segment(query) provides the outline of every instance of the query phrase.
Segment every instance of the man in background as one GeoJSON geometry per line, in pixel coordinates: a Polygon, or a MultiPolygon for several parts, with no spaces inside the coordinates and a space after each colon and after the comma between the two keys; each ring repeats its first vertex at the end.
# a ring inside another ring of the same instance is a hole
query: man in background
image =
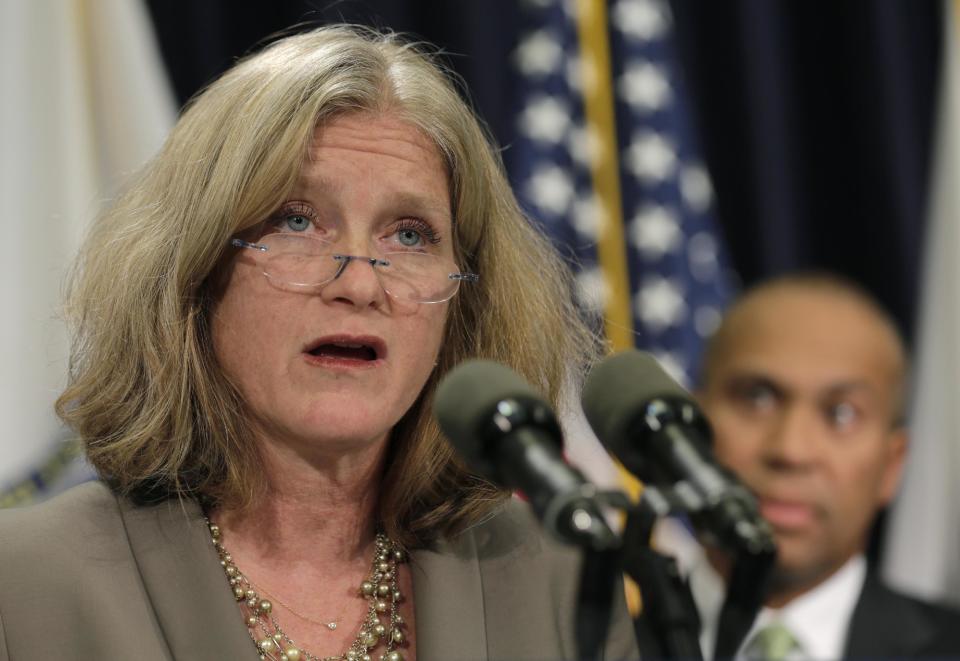
{"type": "MultiPolygon", "coordinates": [[[[908,436],[903,425],[904,389],[907,361],[903,341],[888,314],[868,295],[851,283],[826,275],[798,275],[776,279],[751,290],[732,306],[707,349],[699,400],[714,429],[716,458],[737,474],[758,499],[761,512],[773,528],[779,552],[765,604],[739,652],[745,658],[835,658],[867,656],[960,656],[960,615],[892,592],[880,584],[863,555],[877,514],[895,495],[905,457],[908,436]]],[[[701,645],[708,656],[713,649],[724,594],[722,557],[712,549],[693,566],[689,583],[703,623],[701,645]]]]}

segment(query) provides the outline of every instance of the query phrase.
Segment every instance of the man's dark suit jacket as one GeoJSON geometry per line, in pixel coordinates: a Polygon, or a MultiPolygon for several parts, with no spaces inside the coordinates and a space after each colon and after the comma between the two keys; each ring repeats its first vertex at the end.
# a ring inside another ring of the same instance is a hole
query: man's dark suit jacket
{"type": "Polygon", "coordinates": [[[845,658],[884,658],[888,657],[911,658],[960,658],[960,613],[899,594],[887,588],[871,572],[867,578],[852,617],[846,647],[845,658]]]}
{"type": "MultiPolygon", "coordinates": [[[[897,658],[960,659],[960,612],[902,595],[884,586],[874,574],[869,572],[851,618],[844,655],[845,659],[888,659],[897,658]]],[[[668,657],[651,623],[640,618],[635,623],[643,659],[663,659],[668,657]]],[[[693,619],[689,623],[690,631],[695,632],[698,626],[694,603],[691,598],[687,606],[693,619]]],[[[696,633],[690,634],[695,645],[696,633]]]]}

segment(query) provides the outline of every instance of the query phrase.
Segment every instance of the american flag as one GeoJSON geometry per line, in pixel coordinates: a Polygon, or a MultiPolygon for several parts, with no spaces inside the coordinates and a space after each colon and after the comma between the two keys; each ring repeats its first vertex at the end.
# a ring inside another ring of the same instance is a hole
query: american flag
{"type": "Polygon", "coordinates": [[[717,326],[723,308],[732,295],[732,279],[712,211],[713,195],[709,176],[698,156],[677,63],[669,6],[660,0],[617,0],[609,4],[596,0],[524,0],[521,37],[513,57],[518,77],[517,139],[505,155],[512,182],[527,213],[545,229],[576,269],[580,301],[586,311],[604,319],[607,335],[618,350],[632,345],[652,352],[675,378],[689,385],[696,376],[703,342],[717,326]]]}

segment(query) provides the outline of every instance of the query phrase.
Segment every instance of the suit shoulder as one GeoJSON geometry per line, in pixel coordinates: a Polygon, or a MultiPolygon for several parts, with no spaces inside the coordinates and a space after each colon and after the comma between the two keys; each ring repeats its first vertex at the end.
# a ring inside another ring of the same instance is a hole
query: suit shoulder
{"type": "Polygon", "coordinates": [[[848,651],[853,656],[917,656],[954,657],[960,655],[960,612],[950,608],[900,593],[882,584],[876,576],[869,574],[852,618],[848,651]]]}
{"type": "Polygon", "coordinates": [[[911,609],[917,613],[918,628],[922,625],[928,633],[927,638],[921,648],[917,649],[917,653],[926,656],[944,656],[955,657],[960,654],[960,611],[945,605],[923,600],[888,589],[891,594],[891,599],[898,600],[904,605],[904,610],[911,609]]]}
{"type": "Polygon", "coordinates": [[[477,545],[477,552],[481,557],[490,559],[503,556],[514,557],[518,555],[535,555],[543,561],[551,561],[565,566],[577,561],[578,554],[575,548],[556,541],[546,533],[528,503],[517,498],[510,498],[487,519],[473,528],[472,533],[477,545]]]}
{"type": "Polygon", "coordinates": [[[902,600],[905,604],[909,604],[924,616],[936,629],[941,639],[946,638],[955,641],[956,645],[954,651],[960,652],[960,611],[953,607],[943,604],[924,600],[892,590],[890,591],[894,598],[902,600]]]}
{"type": "Polygon", "coordinates": [[[960,637],[960,611],[953,607],[919,598],[903,593],[881,584],[877,588],[878,592],[885,592],[890,602],[897,602],[905,608],[913,609],[922,614],[933,622],[952,628],[960,637]]]}
{"type": "Polygon", "coordinates": [[[89,482],[77,486],[47,501],[34,505],[0,510],[0,538],[5,542],[0,547],[0,561],[6,567],[32,561],[37,562],[59,552],[65,555],[76,554],[78,550],[77,540],[83,540],[83,549],[95,549],[98,543],[117,539],[117,535],[122,529],[117,498],[102,482],[89,482]]]}

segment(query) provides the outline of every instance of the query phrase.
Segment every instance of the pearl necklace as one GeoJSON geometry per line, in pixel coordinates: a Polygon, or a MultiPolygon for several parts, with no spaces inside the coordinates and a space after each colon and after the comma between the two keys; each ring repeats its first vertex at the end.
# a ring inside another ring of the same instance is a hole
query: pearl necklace
{"type": "Polygon", "coordinates": [[[381,533],[376,536],[374,556],[369,577],[361,583],[358,593],[370,602],[367,614],[361,624],[357,636],[346,651],[338,656],[318,657],[301,648],[283,631],[272,612],[274,607],[269,600],[262,598],[248,579],[243,575],[222,543],[222,533],[219,526],[207,520],[212,541],[234,595],[246,614],[246,624],[262,660],[281,661],[373,661],[370,652],[383,642],[385,648],[378,661],[403,661],[403,657],[396,648],[406,643],[406,637],[401,629],[405,624],[398,611],[398,603],[403,599],[398,586],[398,564],[404,562],[404,554],[391,540],[381,533]],[[389,612],[386,624],[380,619],[389,612]]]}

